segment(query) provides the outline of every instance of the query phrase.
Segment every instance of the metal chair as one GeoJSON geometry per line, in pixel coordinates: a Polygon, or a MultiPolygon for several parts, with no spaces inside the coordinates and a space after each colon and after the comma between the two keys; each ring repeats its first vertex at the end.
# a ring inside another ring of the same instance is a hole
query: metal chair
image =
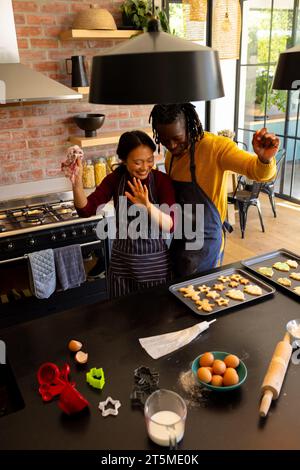
{"type": "Polygon", "coordinates": [[[266,193],[269,197],[270,202],[272,209],[274,217],[277,217],[275,202],[275,185],[277,180],[283,164],[286,157],[286,149],[282,148],[284,149],[279,150],[276,156],[276,175],[274,180],[268,182],[264,182],[262,186],[262,192],[266,193]]]}
{"type": "Polygon", "coordinates": [[[263,183],[259,183],[254,180],[251,185],[251,190],[238,190],[238,184],[235,191],[232,195],[228,195],[228,202],[231,203],[236,204],[239,212],[240,226],[242,237],[244,238],[247,220],[248,210],[250,206],[256,206],[257,208],[262,230],[264,233],[265,231],[261,210],[259,198],[259,194],[262,189],[263,183]]]}

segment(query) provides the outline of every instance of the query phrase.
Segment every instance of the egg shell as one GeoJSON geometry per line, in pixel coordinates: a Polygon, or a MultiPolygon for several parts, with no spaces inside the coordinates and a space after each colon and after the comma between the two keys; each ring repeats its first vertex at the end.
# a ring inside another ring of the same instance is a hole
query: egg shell
{"type": "Polygon", "coordinates": [[[75,360],[80,364],[84,364],[87,363],[88,359],[88,353],[86,353],[82,351],[78,351],[75,356],[75,360]]]}
{"type": "Polygon", "coordinates": [[[75,352],[79,351],[82,347],[82,343],[78,341],[73,339],[72,341],[71,339],[68,345],[69,350],[73,352],[75,352]]]}

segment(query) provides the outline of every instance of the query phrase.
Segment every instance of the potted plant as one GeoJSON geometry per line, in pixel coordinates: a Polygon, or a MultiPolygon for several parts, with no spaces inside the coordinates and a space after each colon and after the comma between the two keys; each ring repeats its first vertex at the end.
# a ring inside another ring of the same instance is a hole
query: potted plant
{"type": "MultiPolygon", "coordinates": [[[[148,1],[146,0],[125,0],[120,7],[122,15],[123,26],[129,29],[137,29],[146,31],[147,29],[148,22],[153,16],[152,10],[148,1]]],[[[161,23],[162,30],[166,32],[170,32],[168,19],[166,13],[158,7],[155,7],[155,11],[154,15],[158,18],[161,23]]]]}

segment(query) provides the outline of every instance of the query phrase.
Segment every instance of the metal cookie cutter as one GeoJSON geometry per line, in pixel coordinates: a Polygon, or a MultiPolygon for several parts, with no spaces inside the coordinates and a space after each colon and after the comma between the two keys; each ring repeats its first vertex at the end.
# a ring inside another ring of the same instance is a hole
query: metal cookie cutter
{"type": "Polygon", "coordinates": [[[95,388],[102,390],[105,384],[105,381],[104,372],[102,368],[91,368],[89,372],[86,373],[86,380],[88,384],[95,388]]]}
{"type": "Polygon", "coordinates": [[[102,412],[102,416],[107,417],[105,416],[111,415],[115,416],[118,415],[118,410],[121,406],[121,402],[118,400],[116,400],[112,399],[109,395],[105,401],[99,402],[98,409],[102,412]],[[110,408],[105,409],[106,405],[107,407],[109,403],[113,406],[110,408]]]}

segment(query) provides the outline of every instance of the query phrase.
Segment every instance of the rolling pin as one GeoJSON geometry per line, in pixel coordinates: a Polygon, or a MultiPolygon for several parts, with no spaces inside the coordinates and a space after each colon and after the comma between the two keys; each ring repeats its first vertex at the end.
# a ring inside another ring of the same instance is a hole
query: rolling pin
{"type": "Polygon", "coordinates": [[[272,400],[277,399],[279,396],[282,385],[288,365],[291,355],[292,351],[292,347],[290,341],[289,333],[286,333],[284,339],[278,343],[273,354],[269,367],[264,379],[261,389],[263,394],[262,398],[259,412],[261,417],[266,417],[270,407],[272,400]]]}

